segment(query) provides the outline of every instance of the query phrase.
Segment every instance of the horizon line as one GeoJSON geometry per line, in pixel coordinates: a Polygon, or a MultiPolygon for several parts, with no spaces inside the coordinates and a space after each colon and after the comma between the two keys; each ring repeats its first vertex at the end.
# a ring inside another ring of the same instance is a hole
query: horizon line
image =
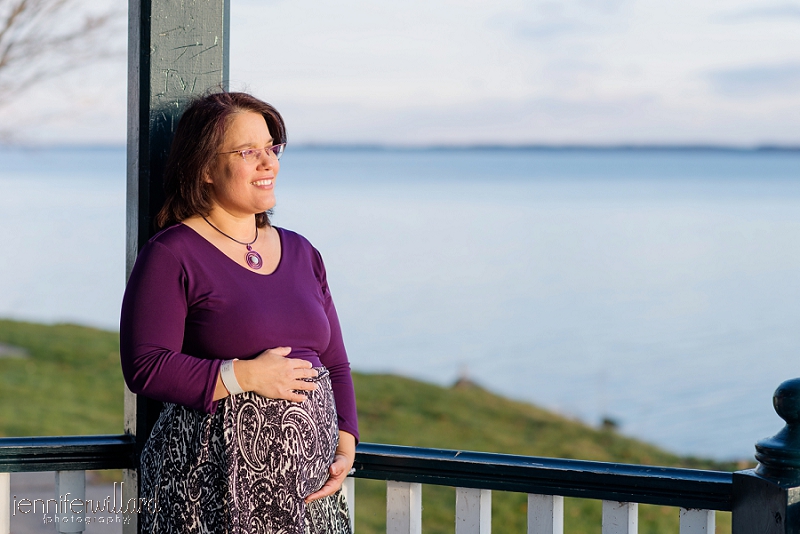
{"type": "Polygon", "coordinates": [[[295,147],[307,149],[340,149],[385,151],[400,150],[461,150],[556,151],[714,151],[737,152],[795,152],[800,151],[800,144],[775,144],[769,143],[749,145],[702,143],[617,143],[610,144],[574,143],[498,143],[494,144],[478,143],[467,143],[455,144],[435,143],[424,145],[411,145],[368,143],[298,143],[295,147]]]}

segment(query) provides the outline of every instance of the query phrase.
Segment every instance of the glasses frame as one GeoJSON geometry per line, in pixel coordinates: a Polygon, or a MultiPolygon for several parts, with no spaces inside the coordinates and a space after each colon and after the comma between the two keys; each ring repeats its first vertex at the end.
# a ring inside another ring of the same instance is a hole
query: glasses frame
{"type": "Polygon", "coordinates": [[[249,148],[217,153],[220,155],[238,153],[245,162],[251,163],[244,154],[247,152],[253,152],[260,156],[261,151],[265,151],[268,158],[280,159],[286,147],[286,143],[280,143],[269,147],[261,148],[249,148]],[[281,147],[276,153],[275,149],[281,147]]]}

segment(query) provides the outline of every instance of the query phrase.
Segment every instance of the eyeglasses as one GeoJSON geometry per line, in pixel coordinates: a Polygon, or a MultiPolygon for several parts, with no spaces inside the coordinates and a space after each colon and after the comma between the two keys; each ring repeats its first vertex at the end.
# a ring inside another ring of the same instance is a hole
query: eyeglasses
{"type": "Polygon", "coordinates": [[[273,157],[279,161],[285,149],[286,143],[279,144],[264,148],[251,148],[218,153],[218,155],[236,153],[240,154],[244,161],[250,163],[258,161],[261,155],[262,151],[264,151],[268,157],[273,157]]]}

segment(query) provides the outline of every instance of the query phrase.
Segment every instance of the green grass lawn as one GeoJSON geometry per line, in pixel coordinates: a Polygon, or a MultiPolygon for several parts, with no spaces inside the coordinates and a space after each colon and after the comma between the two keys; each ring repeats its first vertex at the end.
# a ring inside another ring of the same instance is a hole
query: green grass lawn
{"type": "Polygon", "coordinates": [[[0,436],[67,435],[122,433],[123,389],[119,358],[119,334],[75,325],[46,325],[0,320],[0,342],[27,349],[27,358],[0,358],[0,436]]]}
{"type": "MultiPolygon", "coordinates": [[[[609,430],[596,429],[522,402],[510,400],[477,387],[446,388],[395,376],[354,373],[362,441],[368,442],[653,465],[732,470],[735,465],[704,459],[681,457],[609,430]]],[[[26,349],[27,357],[0,357],[0,436],[112,434],[122,433],[123,390],[117,333],[73,325],[46,325],[0,320],[0,343],[26,349]]],[[[385,532],[385,483],[358,479],[356,485],[356,529],[359,534],[385,532]]],[[[455,490],[451,488],[423,486],[423,530],[426,534],[453,533],[455,490]]],[[[500,534],[526,532],[526,495],[494,491],[493,498],[493,529],[500,534]]],[[[601,508],[598,501],[565,499],[565,531],[575,534],[600,532],[601,508]]],[[[640,505],[640,534],[678,533],[678,509],[640,505]]],[[[717,533],[730,532],[730,514],[718,514],[717,533]]]]}

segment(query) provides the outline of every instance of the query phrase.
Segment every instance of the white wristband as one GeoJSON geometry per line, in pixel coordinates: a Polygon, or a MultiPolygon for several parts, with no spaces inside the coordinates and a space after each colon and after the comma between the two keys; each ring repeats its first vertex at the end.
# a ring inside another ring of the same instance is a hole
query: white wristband
{"type": "Polygon", "coordinates": [[[234,359],[232,360],[227,360],[223,362],[220,368],[220,374],[223,384],[231,395],[239,394],[244,392],[237,380],[234,371],[233,362],[239,359],[234,359]]]}

